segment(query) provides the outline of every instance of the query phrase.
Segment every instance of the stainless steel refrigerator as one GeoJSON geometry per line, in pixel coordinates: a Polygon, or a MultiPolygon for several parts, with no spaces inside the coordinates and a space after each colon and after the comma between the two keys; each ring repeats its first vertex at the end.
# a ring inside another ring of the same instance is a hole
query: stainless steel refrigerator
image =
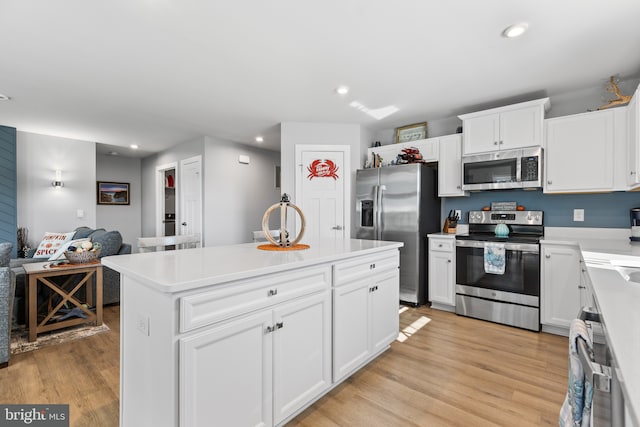
{"type": "Polygon", "coordinates": [[[355,237],[361,239],[395,241],[405,242],[400,251],[400,301],[420,306],[427,301],[427,250],[426,235],[440,231],[440,200],[437,196],[437,175],[435,169],[425,164],[419,163],[358,170],[356,174],[356,217],[355,237]]]}

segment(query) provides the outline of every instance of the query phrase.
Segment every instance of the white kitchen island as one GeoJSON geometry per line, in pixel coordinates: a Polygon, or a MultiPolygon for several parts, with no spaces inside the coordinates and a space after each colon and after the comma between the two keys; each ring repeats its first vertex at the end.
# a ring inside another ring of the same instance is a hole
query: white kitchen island
{"type": "Polygon", "coordinates": [[[403,243],[362,240],[332,240],[313,242],[307,250],[279,252],[258,250],[256,243],[228,246],[104,257],[103,264],[121,273],[121,349],[120,426],[263,426],[282,425],[389,347],[398,334],[399,272],[399,249],[403,243]]]}

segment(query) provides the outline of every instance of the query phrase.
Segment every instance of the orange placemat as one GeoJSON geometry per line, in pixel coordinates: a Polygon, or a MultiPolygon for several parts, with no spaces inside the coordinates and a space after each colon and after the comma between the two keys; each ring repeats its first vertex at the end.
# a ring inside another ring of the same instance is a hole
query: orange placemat
{"type": "Polygon", "coordinates": [[[285,251],[298,250],[302,250],[310,248],[310,246],[306,244],[297,244],[292,246],[286,247],[282,247],[277,245],[271,244],[262,244],[257,246],[258,249],[270,251],[285,251]]]}

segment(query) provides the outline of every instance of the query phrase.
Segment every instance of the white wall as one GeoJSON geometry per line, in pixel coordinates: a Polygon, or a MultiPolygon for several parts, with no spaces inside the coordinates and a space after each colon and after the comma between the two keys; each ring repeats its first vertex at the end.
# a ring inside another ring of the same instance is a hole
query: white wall
{"type": "Polygon", "coordinates": [[[205,145],[205,202],[204,206],[205,216],[205,240],[207,246],[214,246],[251,242],[251,231],[260,230],[263,216],[268,207],[280,201],[280,189],[275,187],[275,169],[280,163],[280,153],[272,151],[264,150],[207,137],[205,145]],[[250,164],[241,164],[238,160],[240,155],[250,156],[250,164]]]}
{"type": "MultiPolygon", "coordinates": [[[[141,171],[141,183],[142,187],[141,192],[142,196],[141,211],[142,222],[141,225],[142,231],[141,236],[150,237],[156,235],[156,202],[155,198],[156,194],[155,182],[156,167],[158,166],[176,162],[179,169],[179,161],[185,159],[196,156],[203,156],[203,171],[206,176],[206,171],[204,165],[204,147],[205,137],[200,137],[193,140],[175,146],[158,154],[147,157],[142,160],[141,171]]],[[[178,177],[180,171],[176,170],[178,177]]]]}
{"type": "Polygon", "coordinates": [[[94,142],[84,141],[17,131],[17,186],[18,202],[17,206],[18,226],[28,228],[30,245],[34,247],[39,243],[45,232],[69,232],[80,226],[96,227],[96,150],[94,142]],[[55,177],[55,170],[61,170],[64,187],[60,189],[53,188],[51,184],[55,177]],[[77,218],[77,210],[84,210],[84,218],[77,218]]]}
{"type": "Polygon", "coordinates": [[[211,137],[202,137],[176,146],[159,154],[143,159],[142,166],[142,236],[155,236],[155,182],[154,178],[156,166],[167,164],[198,155],[202,155],[203,177],[203,242],[205,246],[213,246],[251,242],[251,231],[260,229],[264,211],[271,205],[278,202],[280,198],[280,191],[275,186],[275,167],[280,164],[280,154],[276,152],[250,147],[211,137]],[[250,165],[240,164],[237,159],[242,154],[250,157],[250,165]]]}
{"type": "Polygon", "coordinates": [[[116,230],[120,232],[124,242],[132,244],[132,251],[137,251],[136,244],[137,238],[141,236],[141,206],[142,202],[141,193],[141,159],[106,155],[98,155],[96,159],[96,176],[98,181],[125,182],[130,184],[130,204],[114,206],[106,205],[97,205],[96,212],[96,226],[108,230],[116,230]]]}

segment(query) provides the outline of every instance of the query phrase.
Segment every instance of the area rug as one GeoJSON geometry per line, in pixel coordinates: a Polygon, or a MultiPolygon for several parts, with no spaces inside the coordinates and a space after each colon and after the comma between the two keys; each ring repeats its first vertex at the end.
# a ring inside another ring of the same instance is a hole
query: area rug
{"type": "Polygon", "coordinates": [[[63,330],[55,331],[38,335],[37,340],[33,342],[28,342],[28,329],[23,325],[13,329],[11,332],[11,354],[17,354],[26,352],[83,338],[110,331],[110,329],[104,322],[101,326],[83,325],[79,325],[74,327],[70,327],[63,330]]]}

